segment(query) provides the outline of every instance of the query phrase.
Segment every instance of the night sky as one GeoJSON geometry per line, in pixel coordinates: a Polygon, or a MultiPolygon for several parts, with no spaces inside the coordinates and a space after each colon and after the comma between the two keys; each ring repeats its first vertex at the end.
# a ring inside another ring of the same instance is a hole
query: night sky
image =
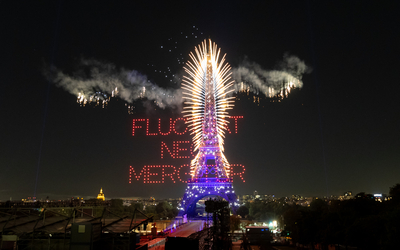
{"type": "Polygon", "coordinates": [[[36,194],[37,198],[63,199],[77,196],[87,198],[96,196],[102,186],[106,198],[133,197],[177,198],[183,196],[186,184],[166,179],[164,184],[144,184],[142,179],[128,183],[129,165],[139,172],[146,165],[172,165],[176,167],[189,163],[189,159],[172,159],[166,155],[161,160],[160,151],[162,142],[171,148],[174,141],[190,141],[190,135],[146,136],[146,129],[138,129],[132,137],[132,119],[150,119],[150,128],[156,131],[159,117],[167,130],[169,118],[175,119],[181,117],[179,108],[160,109],[144,101],[135,101],[133,114],[128,114],[124,101],[114,97],[105,109],[91,106],[81,107],[76,102],[76,97],[49,81],[44,74],[51,64],[69,75],[78,70],[81,59],[91,59],[113,64],[119,69],[137,70],[161,87],[178,89],[180,84],[169,81],[156,70],[164,71],[167,66],[179,76],[184,72],[173,55],[183,53],[184,61],[188,60],[188,53],[205,38],[212,38],[227,56],[227,61],[235,68],[245,58],[257,63],[265,69],[275,69],[286,53],[297,56],[313,70],[303,76],[304,88],[295,90],[285,99],[278,103],[262,97],[259,104],[253,102],[253,96],[241,94],[230,114],[244,117],[238,120],[238,132],[226,135],[225,154],[229,162],[246,166],[245,182],[235,176],[233,185],[238,195],[248,194],[256,190],[261,194],[273,194],[278,197],[296,194],[307,196],[341,195],[346,192],[388,193],[390,187],[400,182],[400,123],[399,106],[400,4],[396,1],[198,1],[193,4],[152,1],[129,1],[122,3],[95,1],[2,1],[0,5],[1,28],[0,121],[0,200],[27,198],[36,194]],[[167,51],[172,41],[180,42],[172,52],[167,51]]]}

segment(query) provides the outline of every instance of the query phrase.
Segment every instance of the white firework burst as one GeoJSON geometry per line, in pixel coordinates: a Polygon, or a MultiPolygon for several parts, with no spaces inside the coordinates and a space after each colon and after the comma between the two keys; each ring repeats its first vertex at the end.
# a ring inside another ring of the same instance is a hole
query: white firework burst
{"type": "MultiPolygon", "coordinates": [[[[201,44],[195,47],[195,55],[192,51],[189,55],[192,61],[187,62],[184,68],[188,76],[184,76],[182,85],[184,102],[184,115],[187,119],[188,127],[193,135],[194,151],[204,146],[214,146],[219,148],[221,160],[224,167],[222,174],[229,178],[229,164],[223,154],[223,140],[225,131],[228,121],[225,119],[229,117],[227,110],[232,109],[235,97],[229,97],[229,93],[234,91],[233,85],[234,81],[231,78],[230,65],[225,62],[225,55],[219,60],[220,54],[220,50],[217,45],[209,40],[208,45],[205,39],[201,44]]],[[[192,178],[196,173],[200,164],[198,162],[201,157],[200,151],[191,163],[191,172],[192,178]]]]}

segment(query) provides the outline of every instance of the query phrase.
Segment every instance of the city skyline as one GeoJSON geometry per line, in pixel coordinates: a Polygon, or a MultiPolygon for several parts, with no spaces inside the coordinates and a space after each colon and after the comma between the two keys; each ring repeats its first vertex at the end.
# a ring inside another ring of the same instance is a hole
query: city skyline
{"type": "MultiPolygon", "coordinates": [[[[190,51],[205,38],[212,38],[227,54],[227,59],[234,69],[246,62],[255,63],[265,70],[278,69],[286,54],[296,56],[311,69],[302,76],[303,87],[295,89],[283,100],[266,98],[261,95],[238,93],[235,106],[229,115],[238,117],[237,132],[232,120],[225,141],[226,156],[231,164],[245,165],[244,181],[236,175],[233,184],[237,194],[251,193],[255,190],[280,197],[296,194],[307,196],[320,196],[338,195],[347,191],[373,193],[389,193],[389,188],[398,183],[400,138],[397,94],[399,90],[396,71],[399,37],[398,17],[394,10],[399,3],[379,4],[369,0],[362,4],[340,1],[333,3],[317,3],[309,1],[270,3],[217,3],[211,11],[200,4],[182,4],[178,9],[164,2],[157,5],[145,4],[110,5],[99,3],[94,10],[91,1],[78,5],[61,1],[49,2],[38,3],[2,3],[4,31],[3,57],[1,102],[0,200],[20,199],[35,195],[39,198],[50,197],[84,197],[95,196],[101,186],[108,197],[180,197],[183,193],[187,184],[168,179],[163,183],[149,184],[133,180],[129,183],[130,166],[139,172],[147,165],[170,165],[176,167],[191,163],[189,158],[173,158],[162,143],[171,150],[178,141],[192,141],[189,134],[180,135],[174,132],[165,136],[158,133],[157,121],[161,119],[163,132],[168,131],[168,120],[182,118],[179,106],[163,109],[141,99],[129,104],[120,97],[111,99],[106,108],[89,106],[80,107],[75,96],[48,80],[46,73],[52,66],[69,75],[86,70],[81,61],[94,60],[106,65],[114,64],[116,73],[123,69],[136,71],[162,88],[178,89],[181,82],[174,82],[175,76],[181,76],[190,51]],[[145,119],[140,125],[133,136],[133,119],[145,119]],[[146,135],[146,118],[150,120],[151,132],[158,135],[146,135]],[[128,112],[126,104],[134,107],[128,112]],[[208,15],[201,14],[208,10],[208,15]]],[[[188,144],[181,143],[179,149],[190,149],[188,144]]],[[[182,121],[177,121],[177,130],[183,128],[182,121]]],[[[185,151],[180,151],[181,155],[188,156],[185,151]]]]}

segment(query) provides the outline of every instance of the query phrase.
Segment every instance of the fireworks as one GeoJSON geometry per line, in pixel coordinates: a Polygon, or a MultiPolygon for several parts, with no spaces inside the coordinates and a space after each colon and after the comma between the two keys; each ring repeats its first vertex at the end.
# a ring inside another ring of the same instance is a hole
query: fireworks
{"type": "Polygon", "coordinates": [[[203,40],[206,37],[202,31],[196,26],[190,26],[179,31],[170,33],[168,39],[160,40],[158,47],[153,48],[157,53],[149,55],[148,72],[151,73],[152,79],[154,79],[158,82],[162,82],[177,86],[181,84],[181,75],[182,65],[184,65],[187,60],[187,46],[193,44],[197,44],[203,40]],[[164,59],[168,58],[168,60],[164,59]]]}
{"type": "MultiPolygon", "coordinates": [[[[287,97],[294,88],[300,88],[304,85],[301,80],[302,76],[307,70],[307,66],[300,60],[297,57],[285,55],[280,70],[273,70],[269,71],[262,69],[260,65],[245,60],[239,67],[233,69],[233,77],[236,81],[235,88],[235,93],[247,93],[248,96],[252,92],[259,97],[258,95],[264,96],[273,100],[280,100],[287,97]]],[[[254,98],[254,102],[259,102],[259,98],[254,98]]]]}
{"type": "Polygon", "coordinates": [[[112,98],[119,98],[127,103],[128,112],[132,112],[135,106],[133,102],[145,100],[149,101],[161,108],[176,108],[181,106],[182,100],[180,89],[168,89],[162,88],[151,82],[146,76],[135,70],[117,69],[115,65],[102,63],[94,60],[82,60],[79,66],[80,70],[71,75],[69,75],[59,70],[53,68],[49,71],[45,72],[54,83],[77,97],[77,103],[83,106],[90,105],[106,107],[112,98]]]}
{"type": "Polygon", "coordinates": [[[279,80],[275,80],[267,79],[263,80],[263,82],[267,81],[273,86],[266,86],[262,84],[257,84],[258,81],[251,80],[243,81],[235,85],[236,92],[243,93],[253,93],[257,95],[261,92],[265,97],[282,99],[288,97],[292,89],[297,88],[302,88],[302,82],[289,74],[284,72],[270,72],[271,74],[275,73],[279,76],[279,80]]]}
{"type": "Polygon", "coordinates": [[[115,89],[111,91],[111,95],[109,95],[106,93],[100,92],[96,92],[92,94],[89,95],[85,95],[84,93],[79,92],[78,95],[77,100],[77,104],[78,102],[82,108],[83,105],[83,107],[87,105],[88,104],[93,104],[96,106],[102,105],[102,108],[105,108],[112,97],[115,97],[118,93],[118,89],[116,86],[115,89]]]}
{"type": "Polygon", "coordinates": [[[229,94],[234,91],[229,64],[225,63],[225,55],[219,61],[220,51],[215,43],[209,40],[209,44],[205,41],[195,49],[195,54],[190,52],[190,57],[193,61],[187,63],[187,67],[184,68],[189,77],[185,76],[182,84],[184,103],[184,115],[187,119],[188,126],[193,136],[194,150],[200,150],[191,163],[191,172],[192,178],[196,177],[200,177],[204,174],[202,166],[206,165],[207,159],[213,159],[215,171],[218,173],[218,177],[229,178],[229,164],[222,152],[223,152],[223,140],[226,127],[228,114],[227,111],[233,107],[234,97],[229,97],[229,94]]]}
{"type": "MultiPolygon", "coordinates": [[[[172,60],[162,60],[169,65],[162,66],[155,63],[149,63],[152,81],[145,75],[135,70],[127,70],[123,68],[117,68],[114,64],[82,59],[78,66],[78,70],[70,75],[54,68],[45,72],[54,83],[77,97],[77,103],[81,106],[91,105],[105,107],[115,96],[125,102],[129,113],[134,113],[137,102],[148,101],[160,108],[180,109],[182,104],[182,90],[193,95],[194,91],[199,91],[199,86],[193,88],[189,86],[192,82],[198,84],[201,79],[201,70],[204,74],[205,61],[205,50],[208,45],[203,44],[196,48],[196,52],[189,55],[192,62],[187,64],[186,71],[189,76],[183,79],[176,66],[180,68],[184,60],[180,45],[200,39],[203,34],[194,25],[190,32],[180,32],[181,34],[164,42],[158,51],[157,58],[168,58],[172,60]],[[187,86],[178,90],[177,83],[183,81],[187,86]],[[160,83],[168,88],[160,87],[154,83],[154,77],[160,83]],[[170,64],[175,61],[177,65],[170,64]]],[[[265,70],[259,65],[246,59],[238,67],[234,67],[231,71],[229,65],[224,63],[225,57],[223,56],[220,62],[214,61],[221,56],[215,45],[210,45],[209,51],[213,53],[211,67],[218,67],[219,73],[215,76],[221,79],[214,79],[224,86],[229,84],[229,90],[216,88],[224,97],[218,96],[216,105],[218,118],[217,126],[223,126],[225,110],[229,109],[230,99],[223,99],[238,93],[246,93],[258,105],[263,97],[279,101],[288,96],[294,88],[301,88],[303,84],[301,80],[302,75],[308,71],[305,63],[295,56],[285,56],[278,69],[274,70],[265,70]],[[231,77],[236,83],[228,82],[222,82],[228,78],[228,72],[232,72],[231,77]]],[[[198,103],[196,108],[190,109],[200,117],[204,111],[198,103]]],[[[192,123],[198,132],[200,121],[196,121],[194,117],[192,123]]],[[[186,102],[198,102],[198,100],[191,97],[186,102]]],[[[223,138],[223,129],[217,132],[223,138]]],[[[198,140],[197,147],[201,144],[198,140]]]]}
{"type": "Polygon", "coordinates": [[[186,213],[191,214],[194,212],[196,202],[203,197],[213,195],[217,195],[228,201],[233,208],[237,205],[237,198],[234,192],[232,184],[232,175],[230,171],[230,165],[223,153],[223,145],[224,131],[227,126],[228,110],[232,108],[235,97],[230,95],[234,91],[229,64],[225,63],[225,54],[220,60],[220,50],[214,42],[204,40],[204,42],[195,48],[195,53],[190,53],[190,57],[192,61],[187,62],[185,69],[188,76],[185,76],[182,81],[182,94],[184,101],[184,108],[183,112],[190,130],[193,137],[194,151],[198,150],[197,154],[191,162],[190,167],[190,173],[191,177],[188,181],[188,185],[185,193],[179,208],[181,214],[186,213]]]}

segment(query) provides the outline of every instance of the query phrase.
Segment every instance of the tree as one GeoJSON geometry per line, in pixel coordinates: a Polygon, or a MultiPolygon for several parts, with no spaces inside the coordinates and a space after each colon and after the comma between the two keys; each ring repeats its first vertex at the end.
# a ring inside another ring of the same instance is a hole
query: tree
{"type": "Polygon", "coordinates": [[[236,229],[237,231],[240,227],[240,224],[241,222],[239,217],[234,215],[233,215],[231,216],[230,217],[230,229],[233,233],[236,229]]]}
{"type": "Polygon", "coordinates": [[[296,205],[292,205],[294,206],[290,206],[290,208],[284,212],[283,217],[284,218],[285,230],[289,232],[291,237],[292,237],[294,242],[298,242],[299,240],[299,223],[302,219],[302,214],[300,210],[301,208],[296,205]]]}
{"type": "Polygon", "coordinates": [[[161,201],[163,202],[159,202],[155,207],[154,205],[154,211],[157,215],[157,217],[162,219],[171,218],[175,217],[178,213],[178,212],[177,208],[169,204],[169,202],[165,201],[161,201]]]}
{"type": "Polygon", "coordinates": [[[244,218],[249,214],[249,210],[247,206],[240,206],[237,210],[237,214],[241,216],[243,218],[244,218]]]}
{"type": "Polygon", "coordinates": [[[111,211],[116,214],[118,215],[122,215],[124,211],[124,208],[122,199],[111,199],[110,210],[111,211]]]}
{"type": "Polygon", "coordinates": [[[157,214],[156,211],[156,206],[154,205],[147,205],[145,208],[144,212],[148,217],[153,216],[157,214]]]}
{"type": "Polygon", "coordinates": [[[324,200],[320,199],[314,199],[310,204],[310,210],[313,211],[323,212],[327,210],[328,209],[328,205],[324,200]]]}
{"type": "Polygon", "coordinates": [[[261,218],[259,218],[265,209],[265,203],[259,200],[255,200],[254,202],[250,203],[249,215],[251,215],[254,219],[258,220],[261,218]]]}
{"type": "Polygon", "coordinates": [[[133,202],[132,201],[131,206],[133,209],[134,211],[135,208],[141,211],[143,210],[143,203],[137,202],[133,202]]]}
{"type": "Polygon", "coordinates": [[[397,202],[400,201],[400,185],[399,183],[391,187],[390,188],[389,195],[391,196],[393,200],[397,202]]]}
{"type": "Polygon", "coordinates": [[[171,209],[171,208],[168,202],[164,201],[159,202],[156,206],[156,208],[155,208],[157,213],[161,215],[162,214],[166,213],[167,211],[171,209]]]}

